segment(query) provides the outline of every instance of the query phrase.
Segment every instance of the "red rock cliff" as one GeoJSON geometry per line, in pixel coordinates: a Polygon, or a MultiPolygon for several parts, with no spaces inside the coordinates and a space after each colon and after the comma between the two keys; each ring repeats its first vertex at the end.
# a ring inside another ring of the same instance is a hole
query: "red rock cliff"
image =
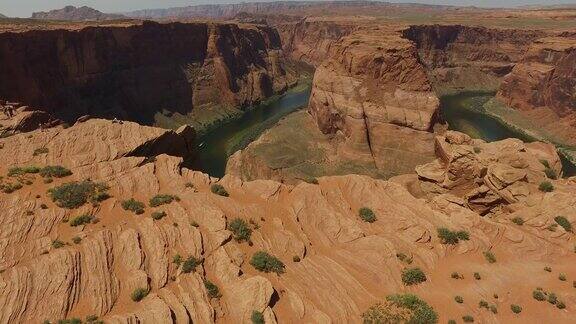
{"type": "Polygon", "coordinates": [[[178,23],[162,24],[147,22],[128,27],[90,27],[79,31],[47,30],[0,34],[0,97],[19,101],[51,111],[58,117],[70,120],[84,114],[90,114],[109,117],[116,116],[149,124],[154,123],[157,113],[163,111],[169,118],[175,113],[183,115],[195,114],[192,119],[213,118],[205,115],[218,115],[220,111],[235,107],[245,107],[286,89],[295,79],[284,69],[280,38],[275,30],[265,26],[195,23],[186,24],[178,23]]]}

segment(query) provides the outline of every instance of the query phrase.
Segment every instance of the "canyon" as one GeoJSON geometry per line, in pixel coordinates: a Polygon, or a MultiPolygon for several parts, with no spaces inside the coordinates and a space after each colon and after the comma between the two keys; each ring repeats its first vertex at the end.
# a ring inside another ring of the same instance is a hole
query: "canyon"
{"type": "Polygon", "coordinates": [[[576,277],[576,180],[562,164],[574,127],[574,33],[563,27],[573,9],[500,10],[351,1],[347,2],[263,3],[199,6],[132,13],[138,17],[154,17],[159,21],[12,21],[0,25],[0,99],[15,110],[0,117],[0,323],[340,323],[357,322],[442,323],[456,321],[487,323],[571,323],[574,317],[576,277]],[[516,138],[488,141],[455,130],[446,121],[442,105],[448,95],[478,93],[489,99],[463,108],[528,132],[529,143],[516,138]],[[202,157],[211,168],[197,169],[194,162],[214,144],[226,152],[202,157]],[[524,22],[535,17],[551,23],[540,29],[524,22]],[[429,22],[414,18],[413,13],[430,15],[429,22]],[[527,121],[550,133],[534,133],[527,121]],[[501,27],[519,20],[524,28],[501,27]],[[223,175],[205,171],[225,167],[223,175]],[[465,23],[472,17],[478,18],[479,24],[465,23]],[[230,142],[211,141],[226,136],[230,142]]]}

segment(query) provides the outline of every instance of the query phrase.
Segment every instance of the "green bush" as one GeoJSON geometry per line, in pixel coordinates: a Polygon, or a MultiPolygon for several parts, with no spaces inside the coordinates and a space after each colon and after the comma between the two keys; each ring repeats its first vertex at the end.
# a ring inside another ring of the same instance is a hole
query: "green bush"
{"type": "Polygon", "coordinates": [[[160,194],[162,195],[157,195],[150,199],[148,204],[152,207],[157,207],[161,205],[173,203],[171,202],[176,201],[180,201],[180,199],[178,196],[166,194],[160,194]]]}
{"type": "Polygon", "coordinates": [[[480,308],[484,308],[489,309],[489,304],[488,302],[484,300],[480,300],[479,302],[479,306],[480,308]]]}
{"type": "Polygon", "coordinates": [[[261,312],[254,310],[252,313],[251,318],[252,324],[265,324],[264,316],[261,312]]]}
{"type": "Polygon", "coordinates": [[[362,324],[373,324],[396,323],[404,323],[408,320],[411,315],[411,312],[404,308],[400,309],[396,306],[392,306],[392,305],[389,301],[385,304],[381,303],[377,303],[368,308],[362,315],[362,324]]]}
{"type": "Polygon", "coordinates": [[[512,304],[511,307],[512,312],[516,314],[518,314],[522,311],[522,307],[518,305],[512,304]]]}
{"type": "Polygon", "coordinates": [[[494,254],[490,251],[485,251],[483,254],[486,260],[490,263],[494,263],[496,262],[496,258],[494,254]]]}
{"type": "Polygon", "coordinates": [[[251,230],[247,222],[242,219],[238,218],[234,218],[228,225],[228,229],[233,233],[234,239],[238,242],[249,241],[252,233],[252,228],[251,230]]]}
{"type": "Polygon", "coordinates": [[[196,258],[192,256],[189,256],[183,263],[182,268],[182,272],[186,273],[195,272],[197,266],[201,264],[201,260],[196,258]]]}
{"type": "Polygon", "coordinates": [[[438,322],[438,316],[434,309],[425,302],[415,295],[411,294],[397,294],[393,295],[387,296],[387,300],[392,303],[398,307],[405,308],[411,311],[412,315],[408,323],[419,324],[419,323],[426,324],[434,324],[438,322]]]}
{"type": "Polygon", "coordinates": [[[136,302],[138,302],[145,298],[148,295],[149,291],[148,289],[144,288],[136,288],[131,294],[131,299],[136,302]]]}
{"type": "Polygon", "coordinates": [[[141,202],[134,199],[135,198],[130,198],[130,199],[122,201],[121,205],[123,209],[129,211],[133,212],[138,215],[144,213],[144,209],[145,205],[141,202]]]}
{"type": "Polygon", "coordinates": [[[46,166],[40,170],[40,175],[45,178],[50,178],[54,177],[57,178],[61,178],[72,175],[72,172],[68,169],[61,166],[46,166]]]}
{"type": "Polygon", "coordinates": [[[61,248],[65,246],[65,243],[60,240],[56,239],[57,240],[52,241],[51,246],[52,244],[52,247],[56,249],[61,248]]]}
{"type": "Polygon", "coordinates": [[[545,269],[544,270],[548,272],[551,272],[552,271],[551,267],[547,266],[543,268],[545,269]]]}
{"type": "Polygon", "coordinates": [[[18,190],[22,188],[22,184],[18,183],[6,183],[4,184],[0,184],[0,188],[4,193],[8,194],[18,190]]]}
{"type": "Polygon", "coordinates": [[[219,289],[215,284],[210,281],[206,279],[204,281],[204,285],[210,298],[217,298],[221,297],[221,293],[220,295],[219,289]]]}
{"type": "Polygon", "coordinates": [[[372,223],[376,221],[376,216],[374,212],[369,208],[365,207],[363,207],[359,209],[359,217],[365,222],[372,223]]]}
{"type": "Polygon", "coordinates": [[[520,226],[524,224],[526,222],[522,219],[524,218],[518,217],[514,217],[513,219],[512,217],[512,222],[517,225],[521,225],[520,226]]]}
{"type": "Polygon", "coordinates": [[[70,319],[62,319],[58,320],[57,324],[82,324],[82,320],[78,318],[72,318],[70,319]]]}
{"type": "Polygon", "coordinates": [[[544,172],[548,179],[556,180],[558,176],[554,170],[550,168],[545,168],[544,172]]]}
{"type": "Polygon", "coordinates": [[[211,187],[211,192],[218,195],[225,197],[228,197],[229,195],[225,188],[222,185],[218,184],[213,184],[211,187]]]}
{"type": "Polygon", "coordinates": [[[175,255],[174,255],[172,263],[173,262],[178,267],[179,267],[183,260],[182,259],[181,255],[177,254],[175,255]]]}
{"type": "Polygon", "coordinates": [[[452,231],[446,228],[441,227],[437,229],[438,236],[443,244],[449,244],[453,245],[458,243],[461,240],[469,240],[470,234],[466,231],[452,231]]]}
{"type": "Polygon", "coordinates": [[[272,272],[279,274],[285,273],[285,265],[277,258],[271,255],[264,251],[258,251],[251,257],[250,264],[256,269],[267,273],[272,272]]]}
{"type": "Polygon", "coordinates": [[[421,283],[426,281],[428,279],[427,278],[423,271],[419,268],[415,267],[416,268],[408,268],[403,270],[401,275],[403,283],[406,285],[413,285],[421,283]]]}
{"type": "Polygon", "coordinates": [[[562,227],[563,227],[566,232],[571,232],[573,231],[571,223],[570,223],[566,217],[562,216],[556,216],[554,219],[555,222],[562,227]]]}
{"type": "Polygon", "coordinates": [[[539,190],[543,192],[552,192],[554,189],[554,187],[552,183],[548,181],[542,181],[539,186],[539,190]]]}
{"type": "Polygon", "coordinates": [[[75,227],[82,225],[89,224],[92,220],[94,217],[94,216],[87,214],[83,214],[85,215],[80,215],[73,218],[69,223],[70,226],[75,227]]]}
{"type": "Polygon", "coordinates": [[[543,301],[547,298],[546,297],[543,291],[539,290],[534,290],[533,293],[533,298],[539,301],[543,301]]]}
{"type": "Polygon", "coordinates": [[[156,211],[152,213],[151,216],[154,220],[159,220],[163,218],[167,215],[164,211],[156,211]]]}
{"type": "Polygon", "coordinates": [[[36,156],[42,154],[47,154],[49,151],[49,149],[45,147],[41,147],[43,148],[38,148],[34,150],[33,155],[34,156],[36,156]]]}
{"type": "Polygon", "coordinates": [[[551,304],[556,304],[558,300],[557,295],[554,293],[549,293],[547,299],[547,301],[551,304]]]}
{"type": "Polygon", "coordinates": [[[297,255],[293,256],[293,260],[292,258],[293,262],[294,262],[296,263],[301,261],[301,258],[298,256],[297,255]]]}
{"type": "Polygon", "coordinates": [[[64,208],[72,209],[80,207],[89,201],[94,204],[103,201],[109,197],[106,191],[110,188],[102,183],[97,183],[87,180],[88,181],[66,183],[60,186],[48,190],[48,193],[57,206],[64,208]]]}
{"type": "Polygon", "coordinates": [[[560,273],[559,276],[559,280],[564,281],[568,280],[567,279],[566,274],[562,273],[560,273]]]}
{"type": "Polygon", "coordinates": [[[459,273],[457,272],[452,272],[451,277],[451,278],[456,279],[460,279],[461,277],[459,273]]]}
{"type": "Polygon", "coordinates": [[[459,296],[455,296],[454,299],[457,303],[461,303],[460,304],[464,302],[463,297],[459,296]]]}
{"type": "Polygon", "coordinates": [[[40,172],[40,168],[39,168],[35,166],[27,166],[25,167],[13,167],[8,170],[8,174],[7,175],[11,177],[21,176],[27,174],[34,174],[40,172]]]}
{"type": "Polygon", "coordinates": [[[469,315],[466,315],[462,317],[462,320],[466,323],[470,323],[474,322],[474,320],[473,316],[469,315]]]}
{"type": "Polygon", "coordinates": [[[474,273],[473,275],[476,280],[481,280],[481,276],[478,272],[474,272],[474,273]]]}

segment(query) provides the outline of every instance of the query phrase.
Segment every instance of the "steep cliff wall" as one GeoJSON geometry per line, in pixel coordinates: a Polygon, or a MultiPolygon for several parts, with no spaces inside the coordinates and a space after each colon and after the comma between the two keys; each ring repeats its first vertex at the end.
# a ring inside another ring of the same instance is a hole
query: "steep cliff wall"
{"type": "Polygon", "coordinates": [[[47,30],[0,34],[0,97],[25,103],[35,107],[42,107],[62,119],[70,120],[84,114],[129,119],[148,124],[157,123],[172,126],[187,122],[201,124],[239,112],[233,108],[249,106],[286,89],[295,79],[284,67],[280,38],[274,29],[264,26],[196,23],[186,24],[178,23],[162,24],[147,22],[128,27],[90,27],[79,31],[47,30]]]}
{"type": "Polygon", "coordinates": [[[412,26],[404,31],[404,37],[411,40],[416,44],[421,60],[426,66],[435,89],[438,94],[449,92],[465,90],[496,90],[503,76],[511,71],[515,63],[519,61],[530,45],[537,39],[545,35],[542,31],[509,30],[457,25],[422,25],[420,26],[412,26]]]}
{"type": "Polygon", "coordinates": [[[371,28],[357,31],[333,44],[328,57],[316,70],[309,107],[310,112],[322,132],[326,134],[343,135],[346,139],[344,144],[339,148],[341,155],[356,159],[372,160],[378,169],[394,169],[405,172],[433,155],[431,130],[435,122],[439,102],[427,77],[425,68],[419,61],[416,49],[410,41],[402,38],[400,32],[393,30],[371,28]]]}

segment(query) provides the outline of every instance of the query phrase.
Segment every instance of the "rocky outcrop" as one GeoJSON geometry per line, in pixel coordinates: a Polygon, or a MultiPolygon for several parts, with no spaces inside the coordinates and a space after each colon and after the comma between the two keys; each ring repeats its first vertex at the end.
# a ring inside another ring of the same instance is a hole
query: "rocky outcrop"
{"type": "Polygon", "coordinates": [[[418,52],[430,75],[432,84],[438,94],[466,90],[496,90],[502,78],[511,71],[515,63],[520,60],[530,45],[537,39],[546,35],[541,31],[531,31],[508,29],[496,29],[458,25],[418,25],[407,28],[403,33],[406,38],[412,40],[418,48],[418,52]]]}
{"type": "MultiPolygon", "coordinates": [[[[22,182],[23,187],[11,193],[0,193],[0,245],[0,323],[55,321],[96,315],[107,323],[207,323],[222,322],[249,323],[253,312],[261,312],[266,322],[359,322],[361,313],[386,295],[411,290],[436,309],[441,318],[457,318],[463,311],[452,306],[454,295],[463,295],[466,300],[490,299],[494,293],[502,297],[489,300],[502,310],[496,314],[486,311],[474,313],[475,320],[509,322],[521,316],[542,318],[545,322],[570,323],[575,313],[569,305],[564,311],[551,307],[526,307],[519,316],[503,310],[511,303],[526,305],[533,303],[532,290],[552,275],[542,270],[545,265],[574,277],[574,235],[559,227],[552,231],[547,229],[559,213],[571,222],[576,221],[574,179],[552,180],[556,189],[551,193],[533,192],[531,177],[544,174],[534,168],[533,159],[547,157],[553,168],[557,167],[546,145],[523,145],[513,141],[509,143],[529,166],[515,169],[526,174],[522,179],[501,170],[502,156],[497,158],[495,171],[485,173],[491,184],[499,185],[499,180],[527,185],[527,196],[488,217],[481,217],[454,195],[435,196],[428,199],[416,198],[399,183],[355,175],[319,178],[318,183],[293,186],[263,180],[244,182],[232,175],[219,180],[182,167],[180,157],[160,155],[155,158],[133,156],[129,153],[170,131],[132,124],[89,119],[66,129],[59,128],[2,138],[0,160],[1,184],[22,182]],[[106,183],[110,197],[98,203],[81,205],[78,209],[59,208],[46,191],[64,183],[87,179],[106,183]],[[57,163],[72,169],[72,176],[45,181],[36,173],[7,176],[7,168],[14,166],[42,166],[57,163]],[[249,263],[253,254],[261,249],[276,256],[286,265],[284,274],[259,272],[249,263]],[[122,208],[122,202],[130,198],[145,202],[157,194],[178,195],[178,200],[154,208],[146,204],[144,214],[136,215],[122,208]],[[250,243],[235,241],[227,226],[235,218],[245,219],[251,230],[250,243]],[[405,287],[400,278],[405,267],[420,267],[429,280],[415,287],[405,287]],[[468,240],[452,245],[443,244],[435,233],[440,226],[469,233],[468,240]],[[363,222],[358,215],[360,207],[371,207],[377,219],[372,223],[363,222]],[[186,273],[176,257],[200,259],[194,270],[186,273]],[[99,220],[72,227],[74,217],[87,213],[99,220]],[[210,186],[217,182],[229,192],[228,198],[211,193],[210,186]],[[138,287],[150,291],[140,302],[133,301],[131,295],[138,287]],[[492,265],[483,260],[482,252],[491,250],[498,262],[492,265]],[[510,222],[511,217],[522,216],[527,222],[521,227],[510,222]],[[218,293],[208,294],[206,279],[218,287],[218,293]],[[32,150],[42,143],[49,152],[34,155],[32,150]],[[461,281],[449,278],[454,270],[465,276],[461,281]],[[150,214],[162,211],[167,215],[155,221],[150,214]],[[481,273],[482,281],[472,279],[473,270],[481,273]]],[[[452,154],[451,170],[458,164],[454,153],[466,147],[470,139],[458,134],[447,134],[442,155],[452,154]]],[[[480,144],[486,151],[480,159],[491,171],[491,153],[505,151],[501,144],[480,144]]],[[[555,284],[553,288],[560,300],[570,300],[571,284],[555,284]]]]}
{"type": "Polygon", "coordinates": [[[81,21],[107,20],[120,19],[125,18],[124,16],[117,14],[107,14],[86,6],[79,7],[71,6],[67,6],[61,9],[52,10],[47,12],[34,12],[31,17],[32,19],[53,20],[81,21]]]}
{"type": "Polygon", "coordinates": [[[499,209],[506,205],[525,201],[537,192],[539,185],[550,177],[554,179],[561,176],[562,166],[554,145],[537,142],[533,143],[525,143],[517,139],[510,139],[489,143],[476,139],[472,139],[468,136],[459,132],[448,131],[445,135],[436,137],[436,150],[437,160],[417,167],[416,172],[420,181],[419,188],[428,195],[453,195],[463,200],[466,206],[482,215],[499,209]]]}
{"type": "Polygon", "coordinates": [[[41,108],[70,123],[78,117],[87,114],[109,118],[114,117],[173,128],[188,122],[200,129],[205,125],[228,116],[241,113],[242,109],[283,91],[295,82],[295,76],[285,69],[280,39],[277,32],[270,27],[232,24],[186,23],[173,23],[163,24],[147,22],[127,27],[89,27],[77,31],[63,30],[43,30],[0,34],[0,76],[5,82],[0,83],[0,97],[41,108]]]}
{"type": "Polygon", "coordinates": [[[565,144],[576,145],[576,95],[574,91],[576,84],[576,37],[563,37],[559,36],[549,37],[539,39],[533,43],[508,75],[504,79],[496,97],[504,104],[520,111],[538,127],[557,137],[565,144]]]}
{"type": "Polygon", "coordinates": [[[316,69],[309,106],[309,110],[322,133],[345,136],[346,142],[339,149],[341,155],[371,161],[380,169],[389,169],[395,163],[402,163],[402,173],[434,156],[430,145],[433,139],[432,130],[437,118],[439,101],[433,91],[425,70],[419,60],[416,48],[397,31],[374,27],[360,30],[340,40],[333,45],[327,59],[316,69]]]}

